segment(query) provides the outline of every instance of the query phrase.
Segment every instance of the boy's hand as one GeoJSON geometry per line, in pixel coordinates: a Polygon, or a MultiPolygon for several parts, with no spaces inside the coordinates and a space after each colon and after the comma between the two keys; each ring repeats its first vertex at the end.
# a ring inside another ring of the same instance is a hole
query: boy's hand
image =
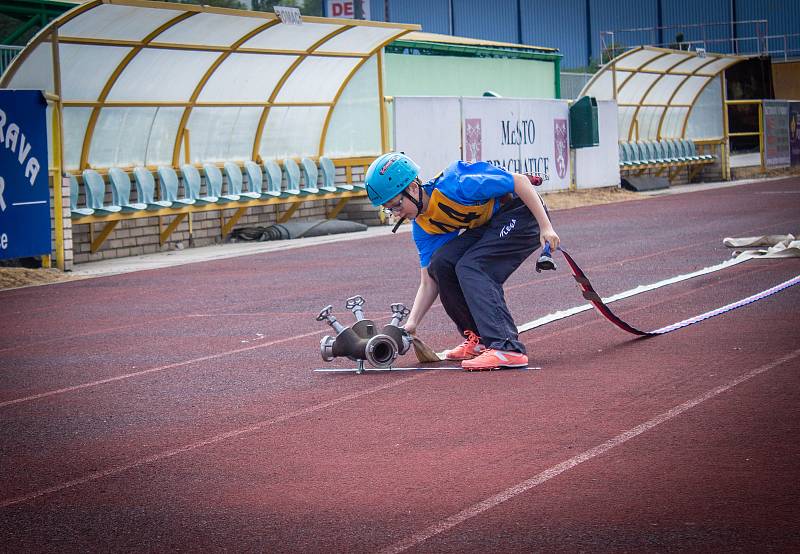
{"type": "Polygon", "coordinates": [[[416,322],[409,320],[403,326],[404,330],[411,335],[415,335],[417,326],[416,322]]]}
{"type": "Polygon", "coordinates": [[[545,244],[549,243],[552,251],[556,251],[560,244],[560,239],[552,227],[541,230],[540,235],[540,242],[542,247],[544,248],[545,244]]]}

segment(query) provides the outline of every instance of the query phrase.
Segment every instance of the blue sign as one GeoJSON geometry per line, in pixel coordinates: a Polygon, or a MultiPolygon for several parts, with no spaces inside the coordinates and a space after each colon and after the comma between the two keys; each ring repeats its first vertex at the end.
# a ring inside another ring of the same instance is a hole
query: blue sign
{"type": "Polygon", "coordinates": [[[51,236],[46,118],[46,102],[41,92],[33,90],[4,90],[0,91],[0,260],[49,254],[51,250],[51,236]]]}

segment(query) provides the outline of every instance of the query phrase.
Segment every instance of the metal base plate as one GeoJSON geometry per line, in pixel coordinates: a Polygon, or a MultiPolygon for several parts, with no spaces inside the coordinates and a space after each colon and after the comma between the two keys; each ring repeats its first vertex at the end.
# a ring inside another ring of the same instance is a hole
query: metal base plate
{"type": "MultiPolygon", "coordinates": [[[[401,367],[379,368],[364,368],[363,373],[387,372],[398,371],[418,371],[441,370],[455,370],[464,371],[461,366],[429,366],[425,367],[401,367]]],[[[318,368],[313,370],[314,372],[325,373],[359,373],[359,368],[318,368]]],[[[499,368],[492,371],[505,370],[541,370],[541,367],[528,366],[519,368],[499,368]]],[[[475,371],[470,373],[479,373],[482,371],[475,371]]]]}

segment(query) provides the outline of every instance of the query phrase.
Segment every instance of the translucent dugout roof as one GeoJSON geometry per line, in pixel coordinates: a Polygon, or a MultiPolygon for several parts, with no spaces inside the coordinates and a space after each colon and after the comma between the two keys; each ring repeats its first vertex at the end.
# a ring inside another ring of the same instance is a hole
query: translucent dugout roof
{"type": "Polygon", "coordinates": [[[71,10],[42,30],[15,60],[0,80],[0,88],[41,89],[58,99],[63,121],[64,169],[97,167],[169,164],[175,166],[187,159],[193,162],[329,155],[356,156],[381,153],[382,111],[381,53],[383,46],[420,26],[310,17],[303,17],[300,24],[283,23],[272,13],[231,10],[185,4],[122,0],[92,0],[71,10]]]}
{"type": "Polygon", "coordinates": [[[595,96],[599,100],[617,100],[620,140],[657,140],[661,138],[683,137],[693,108],[704,89],[724,70],[744,59],[742,57],[674,50],[644,46],[635,48],[622,54],[607,64],[586,84],[580,95],[595,96]]]}

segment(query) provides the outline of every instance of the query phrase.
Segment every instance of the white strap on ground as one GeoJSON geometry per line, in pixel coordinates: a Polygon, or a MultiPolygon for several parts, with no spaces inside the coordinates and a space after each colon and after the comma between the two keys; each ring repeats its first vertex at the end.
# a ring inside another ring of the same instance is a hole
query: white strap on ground
{"type": "MultiPolygon", "coordinates": [[[[787,236],[764,237],[758,238],[759,244],[738,244],[738,247],[755,246],[768,246],[768,249],[747,250],[734,254],[738,257],[761,258],[787,258],[800,257],[800,240],[795,240],[794,235],[785,235],[787,236]],[[775,241],[770,244],[765,244],[766,241],[760,241],[765,238],[772,238],[781,239],[775,241]]],[[[746,241],[754,237],[739,239],[725,239],[725,241],[735,241],[738,243],[746,241]]],[[[728,242],[724,243],[728,246],[728,242]]]]}
{"type": "MultiPolygon", "coordinates": [[[[696,277],[712,273],[748,261],[751,257],[743,257],[727,260],[719,264],[701,269],[691,273],[677,276],[651,284],[646,285],[642,285],[606,298],[602,298],[603,304],[608,304],[637,295],[696,277]]],[[[522,333],[555,321],[593,309],[592,304],[584,304],[575,307],[553,313],[527,323],[518,326],[518,332],[522,333]]]]}
{"type": "MultiPolygon", "coordinates": [[[[726,247],[739,248],[753,246],[767,246],[767,249],[749,250],[734,253],[735,257],[718,264],[701,269],[691,273],[677,276],[647,285],[642,285],[606,298],[602,298],[603,304],[610,304],[614,302],[680,282],[719,271],[753,259],[762,259],[800,257],[800,240],[796,240],[792,234],[785,235],[768,235],[756,237],[726,238],[722,242],[726,247]]],[[[587,303],[549,314],[535,320],[519,325],[517,329],[520,334],[545,325],[592,309],[592,305],[587,303]]],[[[436,354],[444,360],[444,351],[436,354]]]]}
{"type": "Polygon", "coordinates": [[[786,241],[794,241],[796,237],[790,234],[786,235],[769,235],[754,237],[747,237],[735,238],[727,237],[723,239],[723,243],[726,247],[735,248],[765,246],[770,247],[786,241]]]}
{"type": "MultiPolygon", "coordinates": [[[[725,246],[737,248],[752,246],[769,246],[764,250],[751,250],[735,253],[736,257],[716,265],[704,268],[694,272],[674,277],[648,285],[642,285],[606,298],[602,298],[603,303],[608,304],[646,292],[683,281],[725,269],[752,259],[767,258],[779,258],[800,257],[800,240],[796,240],[792,234],[786,235],[767,235],[758,237],[726,238],[722,241],[725,246]]],[[[522,333],[561,319],[593,309],[592,304],[584,304],[575,307],[555,312],[519,326],[517,332],[522,333]]]]}

